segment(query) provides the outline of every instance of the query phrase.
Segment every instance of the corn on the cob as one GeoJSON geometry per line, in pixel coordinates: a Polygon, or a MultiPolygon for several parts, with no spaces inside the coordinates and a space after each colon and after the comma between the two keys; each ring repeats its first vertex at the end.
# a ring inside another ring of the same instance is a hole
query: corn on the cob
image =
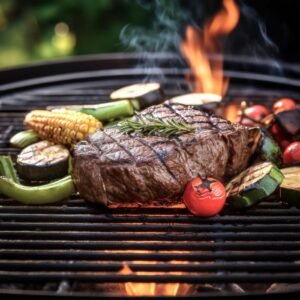
{"type": "Polygon", "coordinates": [[[85,138],[90,134],[94,133],[97,129],[102,127],[102,123],[92,116],[79,112],[64,110],[49,111],[43,110],[34,110],[27,114],[23,123],[29,128],[36,132],[41,139],[46,139],[54,142],[58,144],[62,144],[70,146],[85,138]]]}

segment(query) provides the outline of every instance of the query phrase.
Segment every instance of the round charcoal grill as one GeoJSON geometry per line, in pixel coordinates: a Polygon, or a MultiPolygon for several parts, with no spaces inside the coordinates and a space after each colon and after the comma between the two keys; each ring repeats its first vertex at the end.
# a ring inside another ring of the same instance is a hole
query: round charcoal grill
{"type": "MultiPolygon", "coordinates": [[[[64,298],[68,299],[109,297],[122,299],[127,295],[125,283],[157,283],[160,290],[179,283],[177,294],[173,292],[172,296],[210,299],[233,296],[244,299],[258,294],[273,299],[284,294],[300,294],[300,210],[294,207],[286,207],[274,198],[244,212],[225,211],[219,216],[207,219],[196,218],[183,208],[121,208],[109,209],[86,204],[80,197],[74,196],[68,201],[56,205],[34,207],[21,205],[0,195],[0,297],[6,299],[19,297],[33,299],[64,298]]],[[[22,120],[27,111],[38,108],[44,108],[48,105],[98,103],[108,101],[110,92],[116,88],[150,79],[162,82],[165,94],[170,97],[191,91],[191,85],[184,79],[188,69],[179,65],[176,57],[169,54],[148,55],[148,59],[155,61],[160,68],[142,69],[142,58],[132,54],[113,55],[91,56],[15,69],[0,72],[0,154],[17,155],[17,150],[10,147],[8,141],[11,135],[23,129],[22,120]]],[[[224,101],[233,101],[245,98],[269,104],[278,97],[287,96],[300,100],[300,67],[285,65],[279,71],[271,62],[229,57],[226,61],[226,74],[232,78],[230,88],[224,101]]]]}

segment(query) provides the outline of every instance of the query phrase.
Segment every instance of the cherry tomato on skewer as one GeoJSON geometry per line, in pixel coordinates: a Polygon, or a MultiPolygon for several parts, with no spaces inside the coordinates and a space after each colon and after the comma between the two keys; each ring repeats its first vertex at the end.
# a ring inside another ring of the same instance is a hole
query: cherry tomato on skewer
{"type": "Polygon", "coordinates": [[[187,208],[195,215],[205,217],[209,217],[217,214],[221,211],[225,204],[226,198],[226,192],[225,188],[221,182],[213,178],[209,177],[205,179],[201,179],[199,176],[188,183],[184,191],[183,200],[187,208]]]}

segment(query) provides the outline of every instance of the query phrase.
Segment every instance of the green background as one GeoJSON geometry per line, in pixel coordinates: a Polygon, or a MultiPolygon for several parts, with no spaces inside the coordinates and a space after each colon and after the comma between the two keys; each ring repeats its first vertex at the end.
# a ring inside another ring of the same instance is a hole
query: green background
{"type": "Polygon", "coordinates": [[[120,33],[126,25],[143,26],[147,27],[150,23],[151,17],[151,11],[145,9],[135,1],[130,0],[37,0],[0,0],[0,66],[1,68],[38,60],[85,54],[129,51],[131,50],[120,42],[120,33]]]}

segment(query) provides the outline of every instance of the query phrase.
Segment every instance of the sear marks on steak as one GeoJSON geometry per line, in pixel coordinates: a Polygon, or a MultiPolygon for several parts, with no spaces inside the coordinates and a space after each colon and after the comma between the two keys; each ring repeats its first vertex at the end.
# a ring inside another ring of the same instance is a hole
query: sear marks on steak
{"type": "Polygon", "coordinates": [[[193,132],[170,137],[152,136],[146,136],[138,132],[127,134],[121,133],[117,125],[99,131],[89,136],[87,140],[78,143],[74,149],[73,170],[73,176],[76,187],[82,197],[91,202],[99,202],[106,205],[113,203],[162,204],[173,204],[178,201],[188,181],[198,176],[212,176],[222,179],[227,176],[235,175],[244,169],[255,149],[260,134],[258,129],[254,128],[250,129],[238,124],[233,124],[222,118],[202,111],[195,108],[178,104],[162,104],[147,108],[139,114],[146,118],[172,119],[190,124],[197,129],[193,132]]]}

